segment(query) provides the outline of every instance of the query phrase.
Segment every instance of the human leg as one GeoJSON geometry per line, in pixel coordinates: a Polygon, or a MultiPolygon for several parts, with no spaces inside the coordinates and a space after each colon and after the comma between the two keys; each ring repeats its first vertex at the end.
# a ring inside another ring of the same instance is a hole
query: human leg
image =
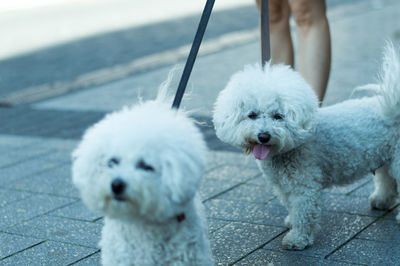
{"type": "Polygon", "coordinates": [[[298,54],[297,63],[298,69],[305,79],[309,82],[316,92],[320,101],[322,101],[324,97],[329,77],[331,57],[331,49],[329,25],[326,15],[326,5],[324,0],[288,0],[291,12],[292,12],[296,23],[296,27],[298,38],[298,54]]]}
{"type": "MultiPolygon", "coordinates": [[[[293,66],[294,62],[293,50],[292,39],[291,39],[289,22],[290,12],[289,6],[287,0],[269,0],[268,3],[269,12],[270,34],[271,59],[273,64],[282,63],[293,66]]],[[[256,0],[259,8],[260,8],[260,0],[256,0]]]]}

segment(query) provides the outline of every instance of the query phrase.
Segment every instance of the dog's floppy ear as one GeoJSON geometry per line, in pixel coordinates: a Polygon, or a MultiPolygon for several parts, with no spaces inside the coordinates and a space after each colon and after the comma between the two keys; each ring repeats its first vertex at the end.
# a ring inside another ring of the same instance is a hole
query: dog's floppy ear
{"type": "Polygon", "coordinates": [[[294,92],[288,97],[292,99],[286,99],[281,101],[284,106],[286,110],[286,116],[289,121],[289,125],[292,130],[291,131],[297,141],[302,142],[310,136],[315,129],[316,125],[316,121],[315,116],[317,112],[318,108],[318,101],[316,96],[313,90],[305,83],[306,88],[302,90],[298,90],[294,92]]]}
{"type": "Polygon", "coordinates": [[[181,204],[185,203],[192,199],[198,189],[203,172],[205,161],[202,155],[204,151],[198,151],[184,152],[180,151],[172,153],[165,157],[162,176],[166,185],[170,192],[171,198],[173,202],[181,204]],[[199,155],[195,152],[201,153],[199,155]]]}
{"type": "Polygon", "coordinates": [[[220,92],[220,94],[215,104],[213,117],[213,121],[216,132],[217,137],[223,141],[232,145],[238,145],[237,141],[236,130],[237,125],[240,121],[240,112],[243,108],[243,102],[240,102],[231,95],[229,91],[226,89],[220,92]]]}

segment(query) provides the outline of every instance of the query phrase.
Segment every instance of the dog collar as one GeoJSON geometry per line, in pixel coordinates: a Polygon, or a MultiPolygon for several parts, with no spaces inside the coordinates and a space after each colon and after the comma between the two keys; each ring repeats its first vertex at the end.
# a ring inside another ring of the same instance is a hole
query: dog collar
{"type": "Polygon", "coordinates": [[[178,215],[177,214],[176,218],[179,223],[183,221],[184,219],[185,221],[185,217],[186,218],[184,213],[182,213],[178,215]]]}

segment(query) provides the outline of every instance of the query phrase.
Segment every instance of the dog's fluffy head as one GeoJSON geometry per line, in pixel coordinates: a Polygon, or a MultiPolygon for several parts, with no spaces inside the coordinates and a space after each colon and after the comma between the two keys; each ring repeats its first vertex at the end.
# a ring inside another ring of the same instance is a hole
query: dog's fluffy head
{"type": "Polygon", "coordinates": [[[314,117],[318,107],[318,101],[314,92],[299,73],[287,66],[266,64],[264,70],[259,65],[251,66],[246,66],[244,70],[233,75],[226,87],[219,95],[215,105],[213,120],[218,137],[223,141],[243,149],[248,153],[252,152],[257,159],[264,159],[271,151],[271,155],[286,152],[305,142],[315,128],[314,117]]]}
{"type": "Polygon", "coordinates": [[[201,134],[190,119],[185,116],[181,111],[172,110],[166,105],[157,101],[151,101],[107,115],[104,119],[88,129],[78,147],[73,154],[73,181],[80,191],[84,202],[93,210],[100,210],[107,216],[123,220],[142,219],[151,222],[163,222],[180,214],[189,201],[194,197],[199,185],[205,163],[205,156],[206,148],[201,134]]]}

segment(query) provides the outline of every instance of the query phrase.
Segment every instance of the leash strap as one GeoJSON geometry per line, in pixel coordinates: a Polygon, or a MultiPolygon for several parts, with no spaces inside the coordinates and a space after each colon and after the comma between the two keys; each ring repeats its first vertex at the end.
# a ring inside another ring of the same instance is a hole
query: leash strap
{"type": "Polygon", "coordinates": [[[172,106],[174,108],[178,109],[179,107],[185,91],[190,75],[198,53],[205,31],[214,5],[215,0],[207,0],[206,4],[203,11],[198,27],[191,49],[182,74],[178,87],[172,106]]]}
{"type": "Polygon", "coordinates": [[[261,0],[260,16],[261,24],[261,41],[262,61],[262,65],[264,68],[265,63],[270,60],[271,57],[270,52],[270,38],[269,21],[269,17],[268,0],[261,0]]]}

